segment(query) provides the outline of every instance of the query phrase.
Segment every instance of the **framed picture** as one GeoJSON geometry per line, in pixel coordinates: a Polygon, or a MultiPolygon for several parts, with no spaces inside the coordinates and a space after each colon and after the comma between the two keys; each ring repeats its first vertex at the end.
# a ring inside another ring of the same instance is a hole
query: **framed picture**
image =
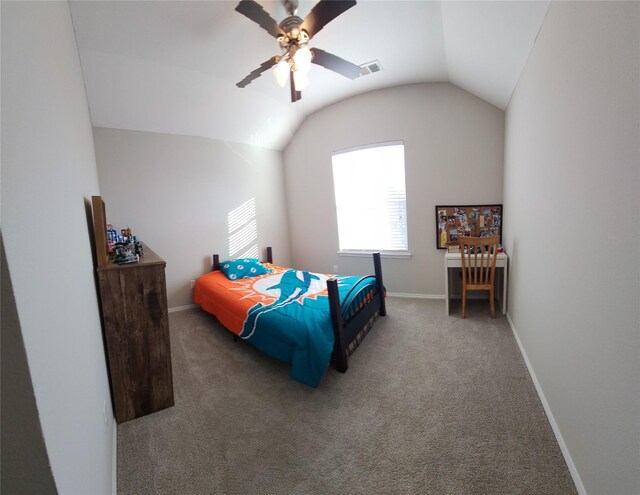
{"type": "Polygon", "coordinates": [[[448,244],[456,242],[459,237],[467,236],[478,237],[488,237],[499,236],[502,244],[502,223],[503,211],[502,204],[490,204],[486,205],[435,205],[436,225],[436,243],[437,249],[446,249],[448,244]]]}

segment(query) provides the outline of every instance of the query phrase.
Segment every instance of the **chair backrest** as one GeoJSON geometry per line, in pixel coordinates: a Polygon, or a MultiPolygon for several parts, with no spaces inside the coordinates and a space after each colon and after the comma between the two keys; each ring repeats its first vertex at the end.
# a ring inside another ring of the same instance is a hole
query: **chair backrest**
{"type": "Polygon", "coordinates": [[[462,271],[463,285],[493,286],[497,254],[499,241],[499,236],[495,237],[460,237],[459,241],[461,253],[462,271]]]}

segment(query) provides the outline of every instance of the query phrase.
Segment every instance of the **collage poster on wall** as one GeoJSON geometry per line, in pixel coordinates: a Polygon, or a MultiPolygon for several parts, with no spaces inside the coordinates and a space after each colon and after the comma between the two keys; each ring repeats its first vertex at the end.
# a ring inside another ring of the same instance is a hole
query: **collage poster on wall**
{"type": "Polygon", "coordinates": [[[448,243],[457,242],[459,237],[463,236],[482,237],[488,237],[499,236],[502,244],[502,204],[493,205],[435,206],[436,218],[436,244],[438,249],[446,249],[448,243]]]}

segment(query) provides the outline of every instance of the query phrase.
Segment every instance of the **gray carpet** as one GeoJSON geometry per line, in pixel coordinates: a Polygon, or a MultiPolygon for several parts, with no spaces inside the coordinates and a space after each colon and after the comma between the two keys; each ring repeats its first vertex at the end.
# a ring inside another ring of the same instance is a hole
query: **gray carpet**
{"type": "Polygon", "coordinates": [[[196,309],[170,314],[170,324],[176,406],[118,426],[118,492],[124,494],[539,494],[572,494],[577,492],[507,322],[502,315],[490,321],[487,302],[471,301],[466,321],[459,318],[459,306],[453,305],[454,316],[444,316],[444,301],[387,298],[388,316],[380,320],[350,360],[348,372],[343,375],[330,368],[318,389],[312,389],[289,379],[289,365],[272,360],[244,342],[236,342],[212,317],[196,309]]]}

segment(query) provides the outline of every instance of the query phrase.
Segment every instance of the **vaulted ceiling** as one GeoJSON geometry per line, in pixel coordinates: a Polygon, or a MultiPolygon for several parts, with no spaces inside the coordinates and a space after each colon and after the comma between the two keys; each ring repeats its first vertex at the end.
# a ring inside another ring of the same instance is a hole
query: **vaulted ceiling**
{"type": "MultiPolygon", "coordinates": [[[[384,70],[352,80],[314,64],[309,76],[311,83],[297,103],[291,103],[289,89],[278,86],[269,70],[242,90],[234,85],[267,59],[280,54],[278,42],[256,24],[234,10],[237,1],[135,1],[71,1],[71,9],[93,126],[199,136],[282,150],[306,116],[337,101],[372,90],[410,83],[448,81],[502,109],[506,108],[547,11],[549,1],[405,1],[363,0],[330,23],[311,40],[310,45],[332,53],[358,65],[377,60],[384,70]]],[[[278,22],[288,15],[281,2],[256,0],[278,22]]],[[[317,2],[300,0],[298,15],[303,19],[317,2]]]]}

